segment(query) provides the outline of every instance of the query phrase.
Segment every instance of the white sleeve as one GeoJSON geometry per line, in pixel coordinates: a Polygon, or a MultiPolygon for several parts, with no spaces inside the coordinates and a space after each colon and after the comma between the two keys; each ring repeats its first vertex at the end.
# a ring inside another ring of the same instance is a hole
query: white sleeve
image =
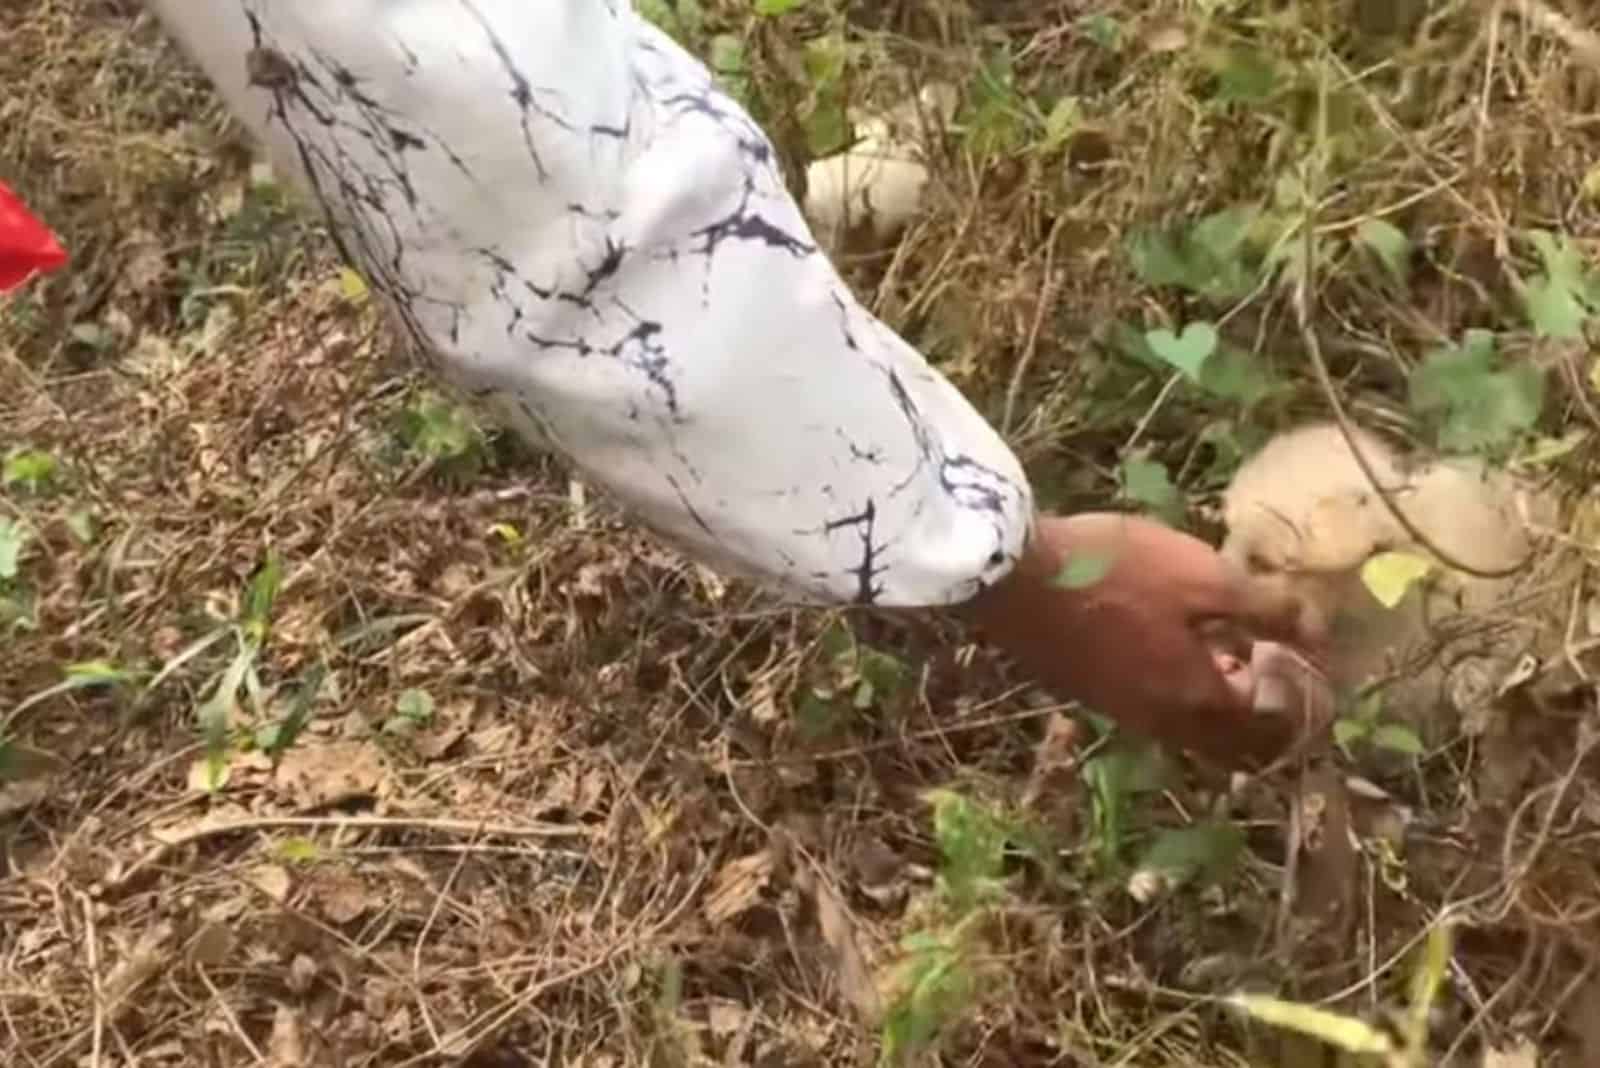
{"type": "Polygon", "coordinates": [[[517,430],[556,448],[646,523],[699,558],[806,600],[904,606],[960,602],[1007,573],[1021,550],[1033,512],[1029,486],[1016,458],[972,406],[910,346],[857,302],[816,243],[783,181],[768,138],[697,61],[619,0],[153,0],[157,15],[208,73],[237,117],[325,211],[335,237],[433,368],[517,430]]]}

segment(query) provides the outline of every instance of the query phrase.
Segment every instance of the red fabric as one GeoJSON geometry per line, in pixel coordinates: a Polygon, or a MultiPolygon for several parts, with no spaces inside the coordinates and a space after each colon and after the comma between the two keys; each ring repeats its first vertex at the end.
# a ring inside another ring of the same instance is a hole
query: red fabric
{"type": "Polygon", "coordinates": [[[0,181],[0,293],[18,288],[35,274],[54,271],[67,263],[69,257],[52,232],[28,211],[20,199],[9,187],[0,181]]]}

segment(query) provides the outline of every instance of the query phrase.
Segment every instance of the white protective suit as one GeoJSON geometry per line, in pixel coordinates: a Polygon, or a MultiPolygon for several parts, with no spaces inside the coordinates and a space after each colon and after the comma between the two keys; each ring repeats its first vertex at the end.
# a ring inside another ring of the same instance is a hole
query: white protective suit
{"type": "Polygon", "coordinates": [[[1031,493],[1018,461],[971,405],[908,344],[859,304],[821,251],[783,183],[770,140],[699,62],[621,0],[150,0],[159,19],[208,74],[231,110],[324,213],[335,238],[425,360],[512,429],[559,451],[655,530],[707,563],[759,581],[801,601],[911,606],[959,603],[1006,574],[1021,551],[1032,515],[1031,493]]]}

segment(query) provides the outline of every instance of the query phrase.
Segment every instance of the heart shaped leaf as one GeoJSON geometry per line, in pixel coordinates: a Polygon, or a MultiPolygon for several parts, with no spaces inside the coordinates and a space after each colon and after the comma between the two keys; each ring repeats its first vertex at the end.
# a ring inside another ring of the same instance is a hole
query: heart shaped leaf
{"type": "Polygon", "coordinates": [[[1218,345],[1218,335],[1214,326],[1206,321],[1189,324],[1180,335],[1166,329],[1158,329],[1147,332],[1145,340],[1154,354],[1193,381],[1199,381],[1201,370],[1218,345]]]}

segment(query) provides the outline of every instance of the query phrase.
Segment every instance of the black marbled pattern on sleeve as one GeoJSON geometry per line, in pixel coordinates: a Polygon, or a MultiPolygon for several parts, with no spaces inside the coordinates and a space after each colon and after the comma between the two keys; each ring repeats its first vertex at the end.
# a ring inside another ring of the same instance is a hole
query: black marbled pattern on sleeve
{"type": "Polygon", "coordinates": [[[299,181],[351,263],[362,271],[406,339],[440,376],[477,398],[513,428],[566,453],[587,479],[611,491],[653,527],[708,562],[772,584],[802,600],[909,605],[960,601],[1006,572],[1020,550],[1033,503],[1018,462],[971,406],[902,339],[859,304],[821,252],[783,180],[770,140],[700,63],[619,0],[214,0],[151,0],[159,17],[209,73],[233,111],[299,181]]]}

